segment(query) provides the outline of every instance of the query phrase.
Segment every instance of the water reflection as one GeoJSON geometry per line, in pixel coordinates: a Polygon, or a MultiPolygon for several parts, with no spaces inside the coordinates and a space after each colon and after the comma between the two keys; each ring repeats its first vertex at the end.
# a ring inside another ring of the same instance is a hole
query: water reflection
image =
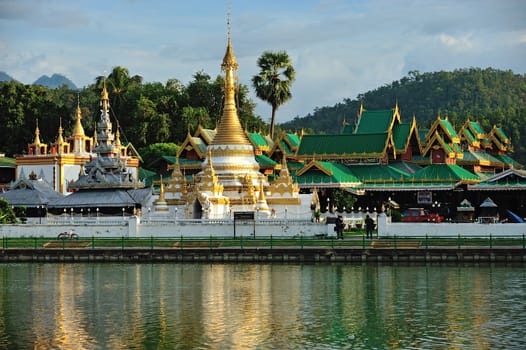
{"type": "Polygon", "coordinates": [[[526,346],[523,336],[526,326],[526,273],[523,266],[419,266],[347,265],[154,264],[0,264],[0,348],[73,349],[111,348],[116,349],[230,348],[235,349],[258,348],[483,348],[522,348],[526,346]]]}

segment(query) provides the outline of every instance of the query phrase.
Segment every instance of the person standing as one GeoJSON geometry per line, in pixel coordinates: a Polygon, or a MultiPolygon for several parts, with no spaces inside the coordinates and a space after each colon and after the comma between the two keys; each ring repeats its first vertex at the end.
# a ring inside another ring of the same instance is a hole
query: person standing
{"type": "Polygon", "coordinates": [[[366,233],[366,237],[372,239],[373,237],[374,222],[372,218],[368,215],[366,215],[365,223],[366,233]]]}
{"type": "Polygon", "coordinates": [[[342,239],[343,241],[343,232],[345,224],[344,223],[342,215],[338,216],[336,221],[335,226],[337,234],[337,239],[342,239]]]}

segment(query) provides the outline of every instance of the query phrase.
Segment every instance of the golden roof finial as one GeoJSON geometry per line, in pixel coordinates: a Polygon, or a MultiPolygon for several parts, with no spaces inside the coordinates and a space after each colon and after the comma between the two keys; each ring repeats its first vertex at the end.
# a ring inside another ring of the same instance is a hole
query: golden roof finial
{"type": "Polygon", "coordinates": [[[60,116],[59,121],[59,127],[57,141],[58,144],[62,144],[64,142],[63,137],[62,119],[60,116]]]}
{"type": "Polygon", "coordinates": [[[109,98],[108,93],[106,87],[106,78],[104,78],[103,81],[103,89],[101,93],[101,104],[102,108],[104,111],[109,110],[109,98]]]}
{"type": "Polygon", "coordinates": [[[220,68],[225,72],[224,89],[224,96],[225,94],[223,113],[221,120],[217,128],[217,132],[211,145],[227,145],[231,144],[242,145],[251,145],[246,134],[243,131],[237,112],[235,97],[236,90],[235,77],[235,73],[238,69],[238,65],[232,48],[230,30],[230,6],[229,4],[228,18],[227,22],[228,26],[228,40],[226,52],[220,68]]]}
{"type": "Polygon", "coordinates": [[[82,117],[80,105],[80,94],[78,94],[78,101],[76,111],[76,121],[75,126],[73,130],[73,135],[71,136],[85,136],[85,134],[81,121],[82,117]]]}
{"type": "Polygon", "coordinates": [[[40,133],[38,123],[38,117],[36,120],[36,126],[35,133],[34,144],[36,145],[40,145],[41,143],[40,136],[39,138],[40,133]]]}
{"type": "Polygon", "coordinates": [[[165,200],[165,193],[163,179],[161,174],[160,177],[160,188],[159,199],[157,200],[164,202],[165,200]]]}

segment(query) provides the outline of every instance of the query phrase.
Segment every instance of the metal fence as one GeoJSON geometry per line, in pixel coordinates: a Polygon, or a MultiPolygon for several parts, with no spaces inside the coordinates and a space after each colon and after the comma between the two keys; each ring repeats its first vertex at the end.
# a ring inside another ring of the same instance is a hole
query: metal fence
{"type": "Polygon", "coordinates": [[[2,250],[23,248],[28,249],[92,249],[115,248],[127,249],[136,248],[163,249],[193,249],[200,248],[213,250],[219,248],[262,248],[287,247],[301,249],[312,247],[342,248],[383,249],[417,249],[456,248],[460,249],[477,248],[519,248],[526,249],[526,238],[524,234],[520,236],[502,236],[472,237],[459,235],[453,238],[436,237],[430,236],[411,237],[395,236],[391,238],[368,239],[363,235],[348,236],[342,240],[331,237],[317,237],[313,238],[300,236],[288,238],[284,237],[260,236],[256,238],[248,236],[241,236],[236,238],[224,237],[193,238],[189,237],[100,237],[82,237],[75,239],[59,239],[55,237],[37,237],[15,238],[2,236],[2,250]]]}

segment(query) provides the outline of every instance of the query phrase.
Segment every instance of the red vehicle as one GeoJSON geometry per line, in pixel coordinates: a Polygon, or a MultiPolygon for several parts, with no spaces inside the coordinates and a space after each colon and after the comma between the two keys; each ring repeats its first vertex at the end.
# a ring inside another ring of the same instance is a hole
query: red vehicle
{"type": "Polygon", "coordinates": [[[445,218],[437,213],[431,213],[423,208],[410,208],[402,213],[402,221],[405,222],[443,222],[445,218]]]}

